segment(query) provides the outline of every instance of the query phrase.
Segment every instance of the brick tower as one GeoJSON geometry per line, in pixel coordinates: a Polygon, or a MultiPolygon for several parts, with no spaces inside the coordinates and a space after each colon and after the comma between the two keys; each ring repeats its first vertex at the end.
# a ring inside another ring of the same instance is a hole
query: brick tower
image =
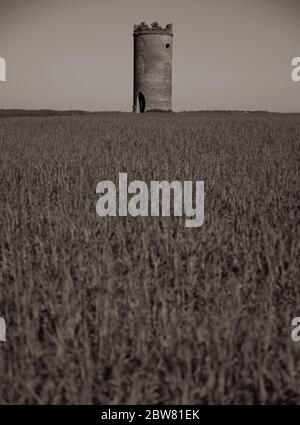
{"type": "Polygon", "coordinates": [[[160,111],[172,111],[172,42],[173,32],[172,23],[163,28],[156,22],[149,26],[143,22],[138,25],[134,25],[134,67],[133,112],[160,111]]]}

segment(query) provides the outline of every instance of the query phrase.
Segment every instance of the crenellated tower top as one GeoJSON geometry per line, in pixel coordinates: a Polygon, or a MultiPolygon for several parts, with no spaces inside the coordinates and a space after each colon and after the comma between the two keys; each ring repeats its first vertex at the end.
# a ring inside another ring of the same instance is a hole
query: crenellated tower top
{"type": "Polygon", "coordinates": [[[165,27],[160,26],[158,22],[154,22],[150,25],[146,24],[145,22],[141,22],[141,24],[135,25],[134,26],[134,30],[133,35],[148,34],[162,34],[169,35],[173,36],[173,26],[171,23],[166,25],[165,27]]]}

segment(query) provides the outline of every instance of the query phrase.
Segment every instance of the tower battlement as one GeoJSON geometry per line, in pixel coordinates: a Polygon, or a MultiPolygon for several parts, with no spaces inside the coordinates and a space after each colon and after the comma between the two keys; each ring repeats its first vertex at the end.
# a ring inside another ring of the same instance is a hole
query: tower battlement
{"type": "Polygon", "coordinates": [[[168,35],[173,36],[173,26],[171,23],[166,25],[165,27],[160,26],[158,22],[154,22],[150,25],[146,24],[145,22],[141,22],[141,24],[135,25],[134,26],[134,30],[133,35],[150,34],[155,34],[168,35]]]}

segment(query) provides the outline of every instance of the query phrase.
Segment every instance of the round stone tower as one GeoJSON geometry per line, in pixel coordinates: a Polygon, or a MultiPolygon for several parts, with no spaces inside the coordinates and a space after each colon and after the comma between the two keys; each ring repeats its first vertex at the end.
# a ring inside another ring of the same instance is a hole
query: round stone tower
{"type": "Polygon", "coordinates": [[[163,28],[155,21],[150,27],[143,22],[139,25],[134,25],[134,67],[133,112],[160,111],[172,111],[172,40],[173,34],[172,23],[163,28]]]}

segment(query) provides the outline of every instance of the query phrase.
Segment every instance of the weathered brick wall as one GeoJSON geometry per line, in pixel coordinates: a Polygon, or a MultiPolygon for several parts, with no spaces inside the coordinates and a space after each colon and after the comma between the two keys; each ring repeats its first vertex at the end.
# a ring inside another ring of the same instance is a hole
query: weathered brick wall
{"type": "Polygon", "coordinates": [[[167,33],[154,32],[143,33],[134,35],[134,110],[139,111],[139,106],[138,95],[140,91],[145,97],[145,111],[154,110],[172,110],[172,35],[167,33]]]}

